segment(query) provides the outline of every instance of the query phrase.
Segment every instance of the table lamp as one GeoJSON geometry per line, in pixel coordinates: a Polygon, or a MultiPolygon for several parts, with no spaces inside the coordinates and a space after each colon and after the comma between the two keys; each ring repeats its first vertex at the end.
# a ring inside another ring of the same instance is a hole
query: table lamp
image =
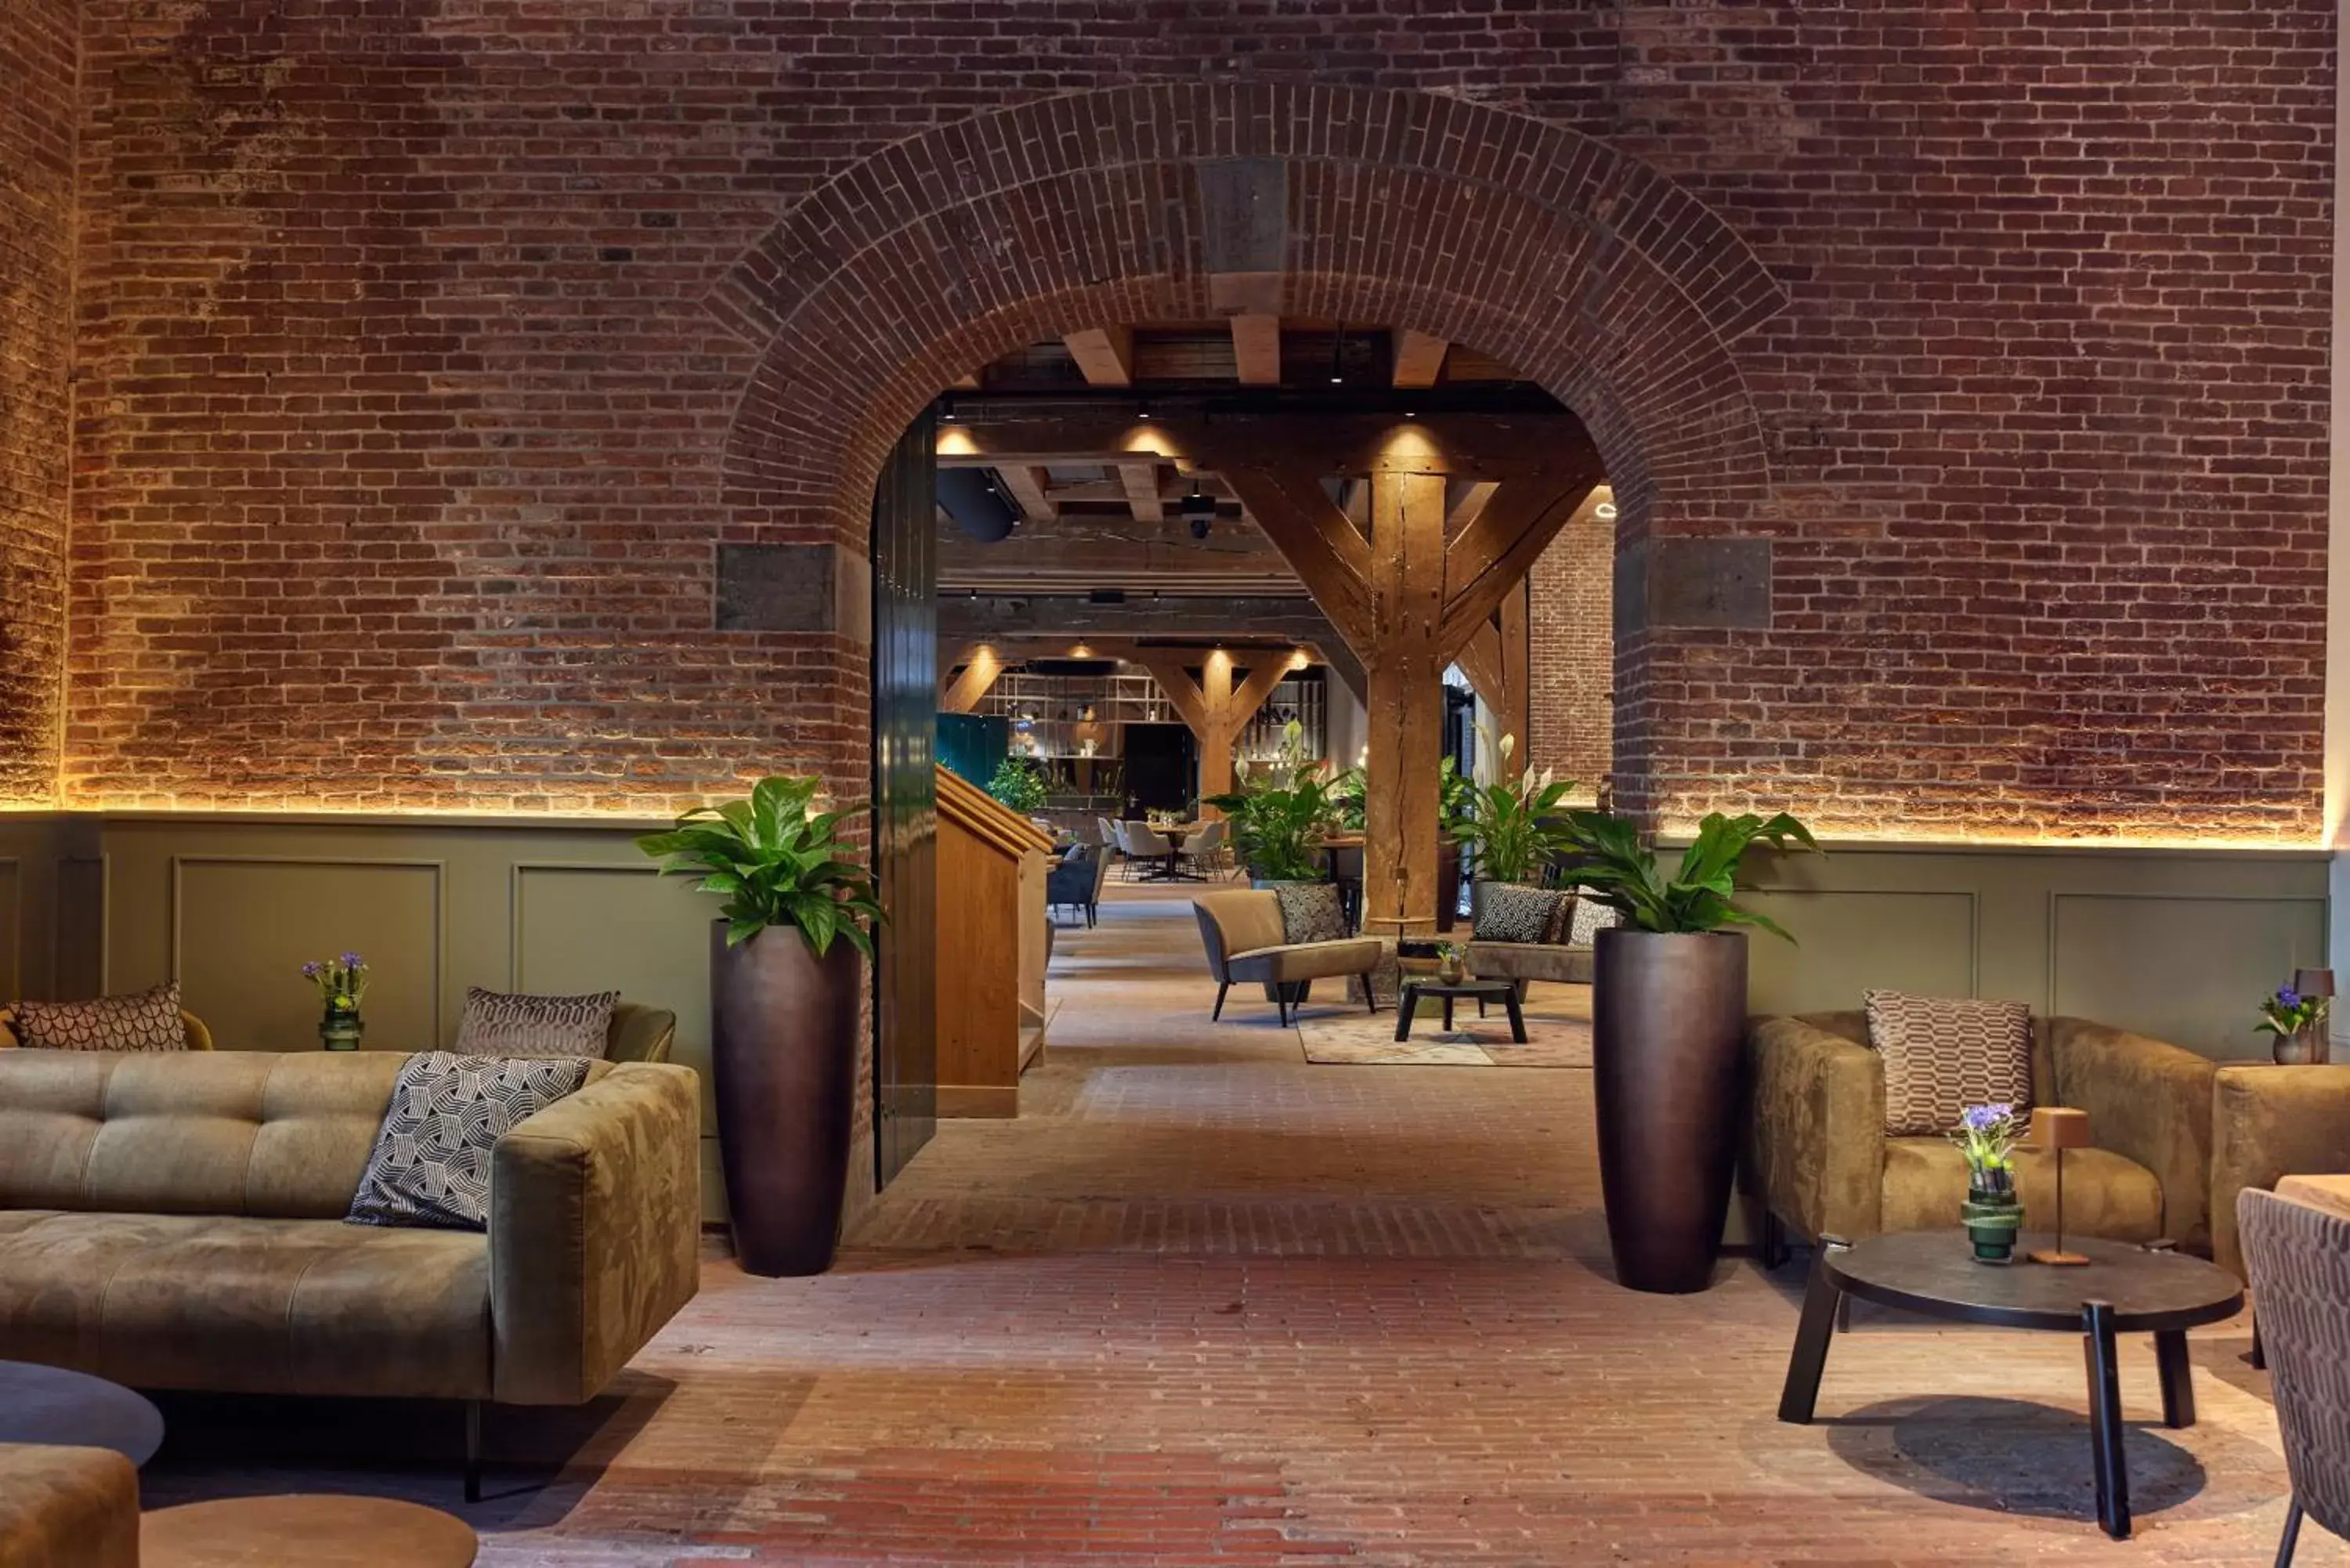
{"type": "Polygon", "coordinates": [[[2321,1004],[2312,1023],[2309,1059],[2312,1063],[2324,1063],[2330,1060],[2330,1032],[2328,1016],[2335,990],[2334,971],[2329,968],[2298,969],[2294,971],[2293,990],[2303,997],[2321,999],[2321,1004]]]}
{"type": "Polygon", "coordinates": [[[2055,1247],[2029,1251],[2027,1262],[2061,1266],[2082,1266],[2091,1262],[2087,1257],[2064,1250],[2064,1153],[2070,1148],[2092,1147],[2089,1120],[2085,1111],[2074,1108],[2045,1106],[2033,1109],[2025,1143],[2029,1147],[2054,1151],[2056,1168],[2055,1247]]]}

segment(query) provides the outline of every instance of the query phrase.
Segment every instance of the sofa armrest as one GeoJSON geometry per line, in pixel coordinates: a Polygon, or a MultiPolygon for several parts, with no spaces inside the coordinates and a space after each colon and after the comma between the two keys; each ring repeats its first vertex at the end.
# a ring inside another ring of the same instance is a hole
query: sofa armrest
{"type": "Polygon", "coordinates": [[[2163,1193],[2165,1233],[2181,1248],[2206,1255],[2210,1251],[2213,1218],[2210,1189],[2214,1063],[2179,1046],[2077,1018],[2059,1017],[2049,1020],[2050,1052],[2056,1080],[2054,1103],[2087,1112],[2093,1142],[2139,1165],[2155,1174],[2163,1193]]]}
{"type": "Polygon", "coordinates": [[[681,1065],[622,1063],[577,1093],[521,1121],[498,1140],[492,1156],[489,1231],[494,1398],[510,1404],[577,1404],[592,1397],[698,1289],[700,1224],[700,1105],[697,1075],[681,1065]]]}
{"type": "Polygon", "coordinates": [[[137,1473],[128,1459],[108,1449],[0,1444],[0,1568],[136,1568],[139,1562],[140,1511],[137,1473]]]}
{"type": "Polygon", "coordinates": [[[1881,1061],[1875,1052],[1800,1017],[1770,1017],[1752,1020],[1748,1038],[1752,1080],[1747,1155],[1751,1179],[1773,1214],[1808,1239],[1828,1236],[1857,1241],[1880,1230],[1884,1163],[1885,1085],[1881,1061]]]}
{"type": "Polygon", "coordinates": [[[2214,1078],[2210,1194],[2214,1261],[2243,1277],[2245,1271],[2236,1227],[2236,1195],[2245,1188],[2270,1189],[2284,1175],[2350,1172],[2350,1064],[2282,1066],[2248,1064],[2219,1065],[2214,1078]]]}

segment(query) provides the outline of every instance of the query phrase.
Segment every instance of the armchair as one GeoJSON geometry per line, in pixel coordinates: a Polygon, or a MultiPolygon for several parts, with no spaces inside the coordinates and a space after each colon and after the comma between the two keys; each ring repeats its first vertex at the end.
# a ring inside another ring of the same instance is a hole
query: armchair
{"type": "Polygon", "coordinates": [[[1372,998],[1371,977],[1385,951],[1379,940],[1360,938],[1303,943],[1287,943],[1276,895],[1269,890],[1234,889],[1202,893],[1193,902],[1211,975],[1219,984],[1211,1021],[1218,1020],[1232,983],[1263,981],[1278,1007],[1282,1023],[1286,1026],[1305,984],[1314,979],[1363,976],[1367,999],[1372,998]]]}
{"type": "Polygon", "coordinates": [[[2305,1514],[2336,1534],[2350,1534],[2350,1453],[2341,1439],[2350,1426],[2350,1396],[2340,1372],[2350,1355],[2350,1213],[2248,1188],[2231,1204],[2231,1234],[2240,1237],[2260,1315],[2261,1338],[2272,1380],[2292,1491],[2275,1563],[2288,1568],[2293,1559],[2299,1529],[2305,1514]]]}
{"type": "Polygon", "coordinates": [[[2246,1189],[2274,1189],[2287,1176],[2315,1176],[2350,1172],[2350,1064],[2284,1066],[2241,1064],[2220,1066],[2215,1073],[2210,1177],[2214,1261],[2245,1278],[2246,1265],[2237,1229],[2238,1194],[2246,1189]]]}
{"type": "Polygon", "coordinates": [[[1078,848],[1047,871],[1044,898],[1048,909],[1067,907],[1083,910],[1087,927],[1097,924],[1098,899],[1108,871],[1108,852],[1107,847],[1088,846],[1078,848]]]}
{"type": "MultiPolygon", "coordinates": [[[[1744,1156],[1745,1185],[1762,1208],[1765,1262],[1776,1262],[1788,1231],[1808,1240],[1958,1226],[1966,1184],[1964,1159],[1946,1138],[1886,1136],[1884,1067],[1867,1042],[1865,1015],[1855,1012],[1757,1019],[1749,1032],[1752,1096],[1744,1156]]],[[[2033,1071],[2036,1102],[2084,1108],[2089,1115],[2097,1147],[2066,1157],[2067,1229],[2110,1239],[2144,1241],[2166,1236],[2192,1251],[2210,1250],[2211,1063],[2181,1048],[2075,1018],[2035,1019],[2033,1071]]],[[[2050,1156],[2026,1148],[2017,1158],[2017,1183],[2027,1214],[2054,1212],[2055,1168],[2050,1156]]]]}

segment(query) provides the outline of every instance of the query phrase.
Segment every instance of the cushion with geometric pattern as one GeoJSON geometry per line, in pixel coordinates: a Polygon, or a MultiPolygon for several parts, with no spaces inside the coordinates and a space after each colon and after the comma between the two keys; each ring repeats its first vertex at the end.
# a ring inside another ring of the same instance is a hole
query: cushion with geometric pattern
{"type": "Polygon", "coordinates": [[[1343,940],[1350,935],[1337,886],[1325,882],[1279,882],[1273,887],[1283,924],[1284,944],[1343,940]]]}
{"type": "Polygon", "coordinates": [[[1864,993],[1869,1044],[1882,1057],[1886,1087],[1885,1134],[1898,1137],[1942,1136],[1956,1127],[1968,1106],[2010,1104],[2019,1118],[2028,1115],[2033,1100],[2031,1012],[2023,1002],[1915,996],[1887,990],[1869,990],[1864,993]]]}
{"type": "Polygon", "coordinates": [[[1597,930],[1617,927],[1622,923],[1622,912],[1601,901],[1586,888],[1579,891],[1574,902],[1567,939],[1569,945],[1583,947],[1593,946],[1597,930]]]}
{"type": "Polygon", "coordinates": [[[573,1056],[601,1057],[606,1050],[610,1020],[619,996],[617,991],[570,996],[499,993],[471,986],[453,1049],[458,1054],[503,1057],[573,1056]]]}
{"type": "Polygon", "coordinates": [[[180,1052],[188,1048],[178,983],[173,981],[140,992],[71,1002],[22,1002],[15,1004],[7,1022],[20,1044],[26,1048],[91,1052],[180,1052]]]}
{"type": "Polygon", "coordinates": [[[1477,940],[1504,943],[1540,943],[1551,929],[1557,908],[1566,896],[1557,890],[1488,880],[1479,885],[1472,936],[1477,940]]]}
{"type": "Polygon", "coordinates": [[[414,1054],[402,1065],[367,1166],[346,1218],[350,1223],[485,1230],[493,1147],[500,1137],[522,1120],[581,1088],[595,1063],[584,1057],[494,1058],[437,1052],[414,1054]]]}

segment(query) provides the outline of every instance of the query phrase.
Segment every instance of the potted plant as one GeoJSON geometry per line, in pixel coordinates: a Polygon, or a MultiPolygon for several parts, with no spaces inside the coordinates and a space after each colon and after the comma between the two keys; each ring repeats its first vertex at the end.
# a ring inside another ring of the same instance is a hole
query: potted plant
{"type": "Polygon", "coordinates": [[[1009,809],[1024,816],[1030,816],[1045,808],[1049,792],[1045,779],[1036,765],[1019,758],[1007,756],[999,763],[986,787],[986,793],[1009,809]]]}
{"type": "Polygon", "coordinates": [[[1991,1264],[2010,1263],[2023,1216],[2014,1184],[2012,1151],[2021,1136],[2011,1103],[1971,1106],[1963,1111],[1960,1127],[1949,1135],[1965,1157],[1969,1172],[1969,1191],[1960,1211],[1976,1262],[1991,1264]]]}
{"type": "Polygon", "coordinates": [[[671,830],[637,840],[645,854],[668,860],[662,872],[699,876],[698,888],[723,897],[712,940],[712,1074],[723,1168],[736,1251],[744,1271],[769,1277],[821,1273],[833,1259],[847,1179],[863,987],[860,957],[873,950],[864,921],[881,917],[872,883],[837,836],[837,825],[852,812],[819,810],[819,782],[810,777],[770,777],[756,784],[748,799],[687,812],[671,830]]]}
{"type": "Polygon", "coordinates": [[[1295,720],[1284,726],[1281,748],[1274,758],[1253,764],[1243,759],[1234,763],[1241,788],[1207,798],[1204,804],[1222,811],[1231,821],[1236,851],[1258,888],[1282,883],[1325,880],[1321,845],[1339,818],[1329,784],[1322,776],[1322,762],[1305,754],[1302,726],[1295,720]]]}
{"type": "Polygon", "coordinates": [[[2257,1030],[2273,1035],[2272,1058],[2277,1064],[2304,1064],[2324,1059],[2314,1048],[2312,1035],[2324,1012],[2324,998],[2313,995],[2304,996],[2287,984],[2262,1000],[2257,1030]]]}
{"type": "Polygon", "coordinates": [[[1497,745],[1501,776],[1487,775],[1446,791],[1444,827],[1454,839],[1473,850],[1471,914],[1482,913],[1482,889],[1488,883],[1527,884],[1537,880],[1549,859],[1574,846],[1574,833],[1563,814],[1565,798],[1576,787],[1572,782],[1557,780],[1548,769],[1534,776],[1514,772],[1507,767],[1515,747],[1514,736],[1503,735],[1497,745]]]}
{"type": "Polygon", "coordinates": [[[320,993],[323,1010],[319,1032],[323,1049],[333,1051],[359,1050],[366,1025],[360,1011],[369,977],[369,968],[359,953],[347,951],[331,960],[308,961],[301,966],[301,973],[312,981],[320,993]]]}
{"type": "Polygon", "coordinates": [[[1745,925],[1787,935],[1769,919],[1733,902],[1739,863],[1756,842],[1817,849],[1811,834],[1791,815],[1708,815],[1674,869],[1667,872],[1655,847],[1630,821],[1599,810],[1566,812],[1581,883],[1624,919],[1595,938],[1594,1074],[1605,1209],[1619,1281],[1633,1289],[1679,1294],[1709,1285],[1730,1198],[1747,992],[1745,925]]]}

